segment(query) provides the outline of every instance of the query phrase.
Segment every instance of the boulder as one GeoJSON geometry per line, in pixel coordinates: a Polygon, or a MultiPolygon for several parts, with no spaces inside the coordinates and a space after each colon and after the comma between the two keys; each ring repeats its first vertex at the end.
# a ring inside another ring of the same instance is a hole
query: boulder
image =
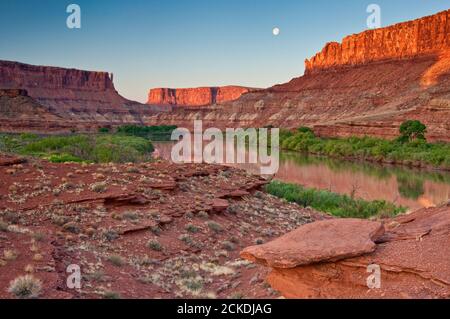
{"type": "Polygon", "coordinates": [[[306,225],[278,239],[263,245],[255,246],[247,248],[241,253],[242,257],[253,261],[257,261],[267,266],[286,269],[321,262],[334,261],[354,257],[373,252],[376,247],[375,241],[381,237],[384,233],[384,227],[381,223],[355,219],[335,219],[322,221],[306,225]]]}

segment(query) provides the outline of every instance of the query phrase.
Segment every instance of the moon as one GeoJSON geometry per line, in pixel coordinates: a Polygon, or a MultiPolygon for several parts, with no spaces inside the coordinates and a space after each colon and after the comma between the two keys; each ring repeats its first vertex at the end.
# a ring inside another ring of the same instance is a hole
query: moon
{"type": "Polygon", "coordinates": [[[276,28],[273,28],[272,32],[274,36],[278,36],[280,33],[280,29],[278,27],[274,27],[276,28]]]}

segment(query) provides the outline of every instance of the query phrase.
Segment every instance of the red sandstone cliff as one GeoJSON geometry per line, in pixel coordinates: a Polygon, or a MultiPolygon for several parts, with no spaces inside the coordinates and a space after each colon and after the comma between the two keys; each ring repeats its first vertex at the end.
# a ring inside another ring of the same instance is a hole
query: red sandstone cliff
{"type": "Polygon", "coordinates": [[[55,67],[30,65],[17,62],[4,61],[0,61],[0,89],[23,89],[27,91],[29,96],[35,99],[44,105],[63,115],[65,111],[72,110],[82,110],[89,109],[93,112],[100,110],[113,110],[121,112],[124,111],[126,106],[138,105],[138,103],[127,100],[118,94],[114,87],[113,80],[113,75],[106,72],[97,72],[55,67]]]}
{"type": "Polygon", "coordinates": [[[143,105],[126,99],[118,94],[114,87],[112,74],[104,72],[96,72],[62,68],[30,65],[17,62],[0,61],[0,104],[0,131],[32,131],[39,132],[77,130],[96,130],[98,126],[131,123],[143,123],[141,118],[156,108],[143,105]]]}
{"type": "Polygon", "coordinates": [[[188,107],[200,107],[237,100],[239,98],[244,94],[254,90],[249,88],[237,86],[226,86],[224,87],[205,87],[193,88],[179,89],[161,88],[151,89],[148,96],[148,100],[147,104],[154,105],[168,105],[188,107]]]}
{"type": "Polygon", "coordinates": [[[322,51],[310,59],[305,61],[306,73],[307,74],[330,68],[349,65],[355,65],[366,64],[371,62],[380,61],[391,59],[395,60],[414,57],[422,55],[433,54],[442,50],[450,48],[450,10],[448,10],[437,14],[412,21],[397,24],[389,27],[366,31],[361,33],[345,37],[341,43],[332,42],[327,44],[322,51]]]}
{"type": "MultiPolygon", "coordinates": [[[[403,121],[410,119],[420,120],[428,126],[428,139],[450,141],[450,9],[432,16],[376,30],[367,31],[345,38],[342,44],[328,44],[322,52],[306,62],[306,75],[294,79],[287,83],[256,92],[249,92],[236,100],[219,105],[212,110],[195,111],[196,118],[202,118],[204,127],[258,127],[270,125],[275,127],[294,128],[301,126],[311,126],[320,136],[362,136],[367,135],[389,138],[398,136],[399,127],[403,121]]],[[[167,123],[183,126],[191,125],[192,114],[185,110],[176,110],[175,112],[163,114],[150,118],[151,123],[167,123]]]]}

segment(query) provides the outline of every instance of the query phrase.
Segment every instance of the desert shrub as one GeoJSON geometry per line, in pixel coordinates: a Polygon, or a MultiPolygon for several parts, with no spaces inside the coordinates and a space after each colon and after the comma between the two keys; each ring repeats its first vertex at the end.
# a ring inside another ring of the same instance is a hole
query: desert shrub
{"type": "Polygon", "coordinates": [[[147,126],[129,125],[125,125],[117,128],[117,134],[122,135],[135,136],[148,139],[161,141],[170,140],[171,135],[173,131],[178,127],[174,126],[167,125],[157,126],[147,126]]]}
{"type": "Polygon", "coordinates": [[[158,242],[160,241],[155,240],[151,240],[147,243],[147,247],[155,251],[162,251],[162,245],[158,242]]]}
{"type": "Polygon", "coordinates": [[[219,224],[213,221],[209,221],[208,223],[207,221],[207,225],[209,229],[216,233],[222,232],[223,230],[223,229],[222,225],[219,224]]]}
{"type": "Polygon", "coordinates": [[[301,127],[297,129],[298,133],[307,133],[314,136],[314,133],[312,129],[308,127],[301,127]]]}
{"type": "Polygon", "coordinates": [[[108,133],[110,132],[110,128],[106,127],[102,127],[98,129],[98,132],[102,134],[108,133]]]}
{"type": "Polygon", "coordinates": [[[187,224],[185,228],[188,232],[193,233],[198,233],[200,230],[201,229],[193,224],[187,224]]]}
{"type": "Polygon", "coordinates": [[[105,291],[103,294],[103,298],[106,299],[121,299],[121,297],[119,293],[118,292],[110,291],[105,291]]]}
{"type": "Polygon", "coordinates": [[[14,295],[18,298],[25,299],[30,299],[39,297],[42,287],[42,282],[38,279],[31,275],[22,276],[17,278],[11,282],[8,291],[14,295]]]}
{"type": "Polygon", "coordinates": [[[108,257],[108,261],[112,263],[113,265],[117,267],[121,267],[125,265],[125,262],[121,256],[117,255],[111,255],[108,257]]]}
{"type": "Polygon", "coordinates": [[[7,232],[8,230],[8,225],[9,227],[8,223],[4,222],[5,221],[0,220],[0,232],[7,232]]]}

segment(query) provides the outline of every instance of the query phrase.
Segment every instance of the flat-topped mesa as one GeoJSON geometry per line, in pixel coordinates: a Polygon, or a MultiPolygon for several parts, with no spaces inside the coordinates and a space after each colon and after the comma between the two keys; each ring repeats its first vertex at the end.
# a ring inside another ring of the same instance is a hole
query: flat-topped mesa
{"type": "Polygon", "coordinates": [[[341,43],[333,42],[326,44],[322,51],[310,59],[305,61],[305,74],[309,74],[324,70],[336,68],[343,66],[349,66],[365,64],[372,62],[387,60],[396,60],[439,53],[441,51],[450,49],[450,9],[437,14],[411,21],[406,22],[383,28],[370,30],[357,34],[345,37],[341,43]]]}
{"type": "Polygon", "coordinates": [[[29,96],[34,99],[40,104],[46,107],[61,116],[65,117],[82,112],[86,114],[86,118],[91,117],[98,112],[102,114],[112,113],[119,114],[128,114],[127,107],[138,107],[142,104],[128,100],[120,95],[116,90],[113,83],[113,75],[107,72],[86,71],[82,70],[56,67],[31,65],[18,62],[0,60],[0,90],[26,90],[29,96]]]}
{"type": "Polygon", "coordinates": [[[17,62],[7,61],[0,61],[0,88],[11,88],[9,89],[24,88],[32,91],[35,89],[71,89],[89,91],[115,91],[113,83],[113,76],[106,72],[100,72],[86,71],[74,69],[68,69],[56,67],[30,65],[17,62]]]}
{"type": "Polygon", "coordinates": [[[199,107],[222,103],[239,99],[244,94],[256,90],[250,88],[238,86],[225,86],[223,87],[210,87],[188,88],[179,89],[159,88],[151,89],[148,96],[148,100],[147,104],[154,105],[167,105],[185,107],[199,107]]]}

